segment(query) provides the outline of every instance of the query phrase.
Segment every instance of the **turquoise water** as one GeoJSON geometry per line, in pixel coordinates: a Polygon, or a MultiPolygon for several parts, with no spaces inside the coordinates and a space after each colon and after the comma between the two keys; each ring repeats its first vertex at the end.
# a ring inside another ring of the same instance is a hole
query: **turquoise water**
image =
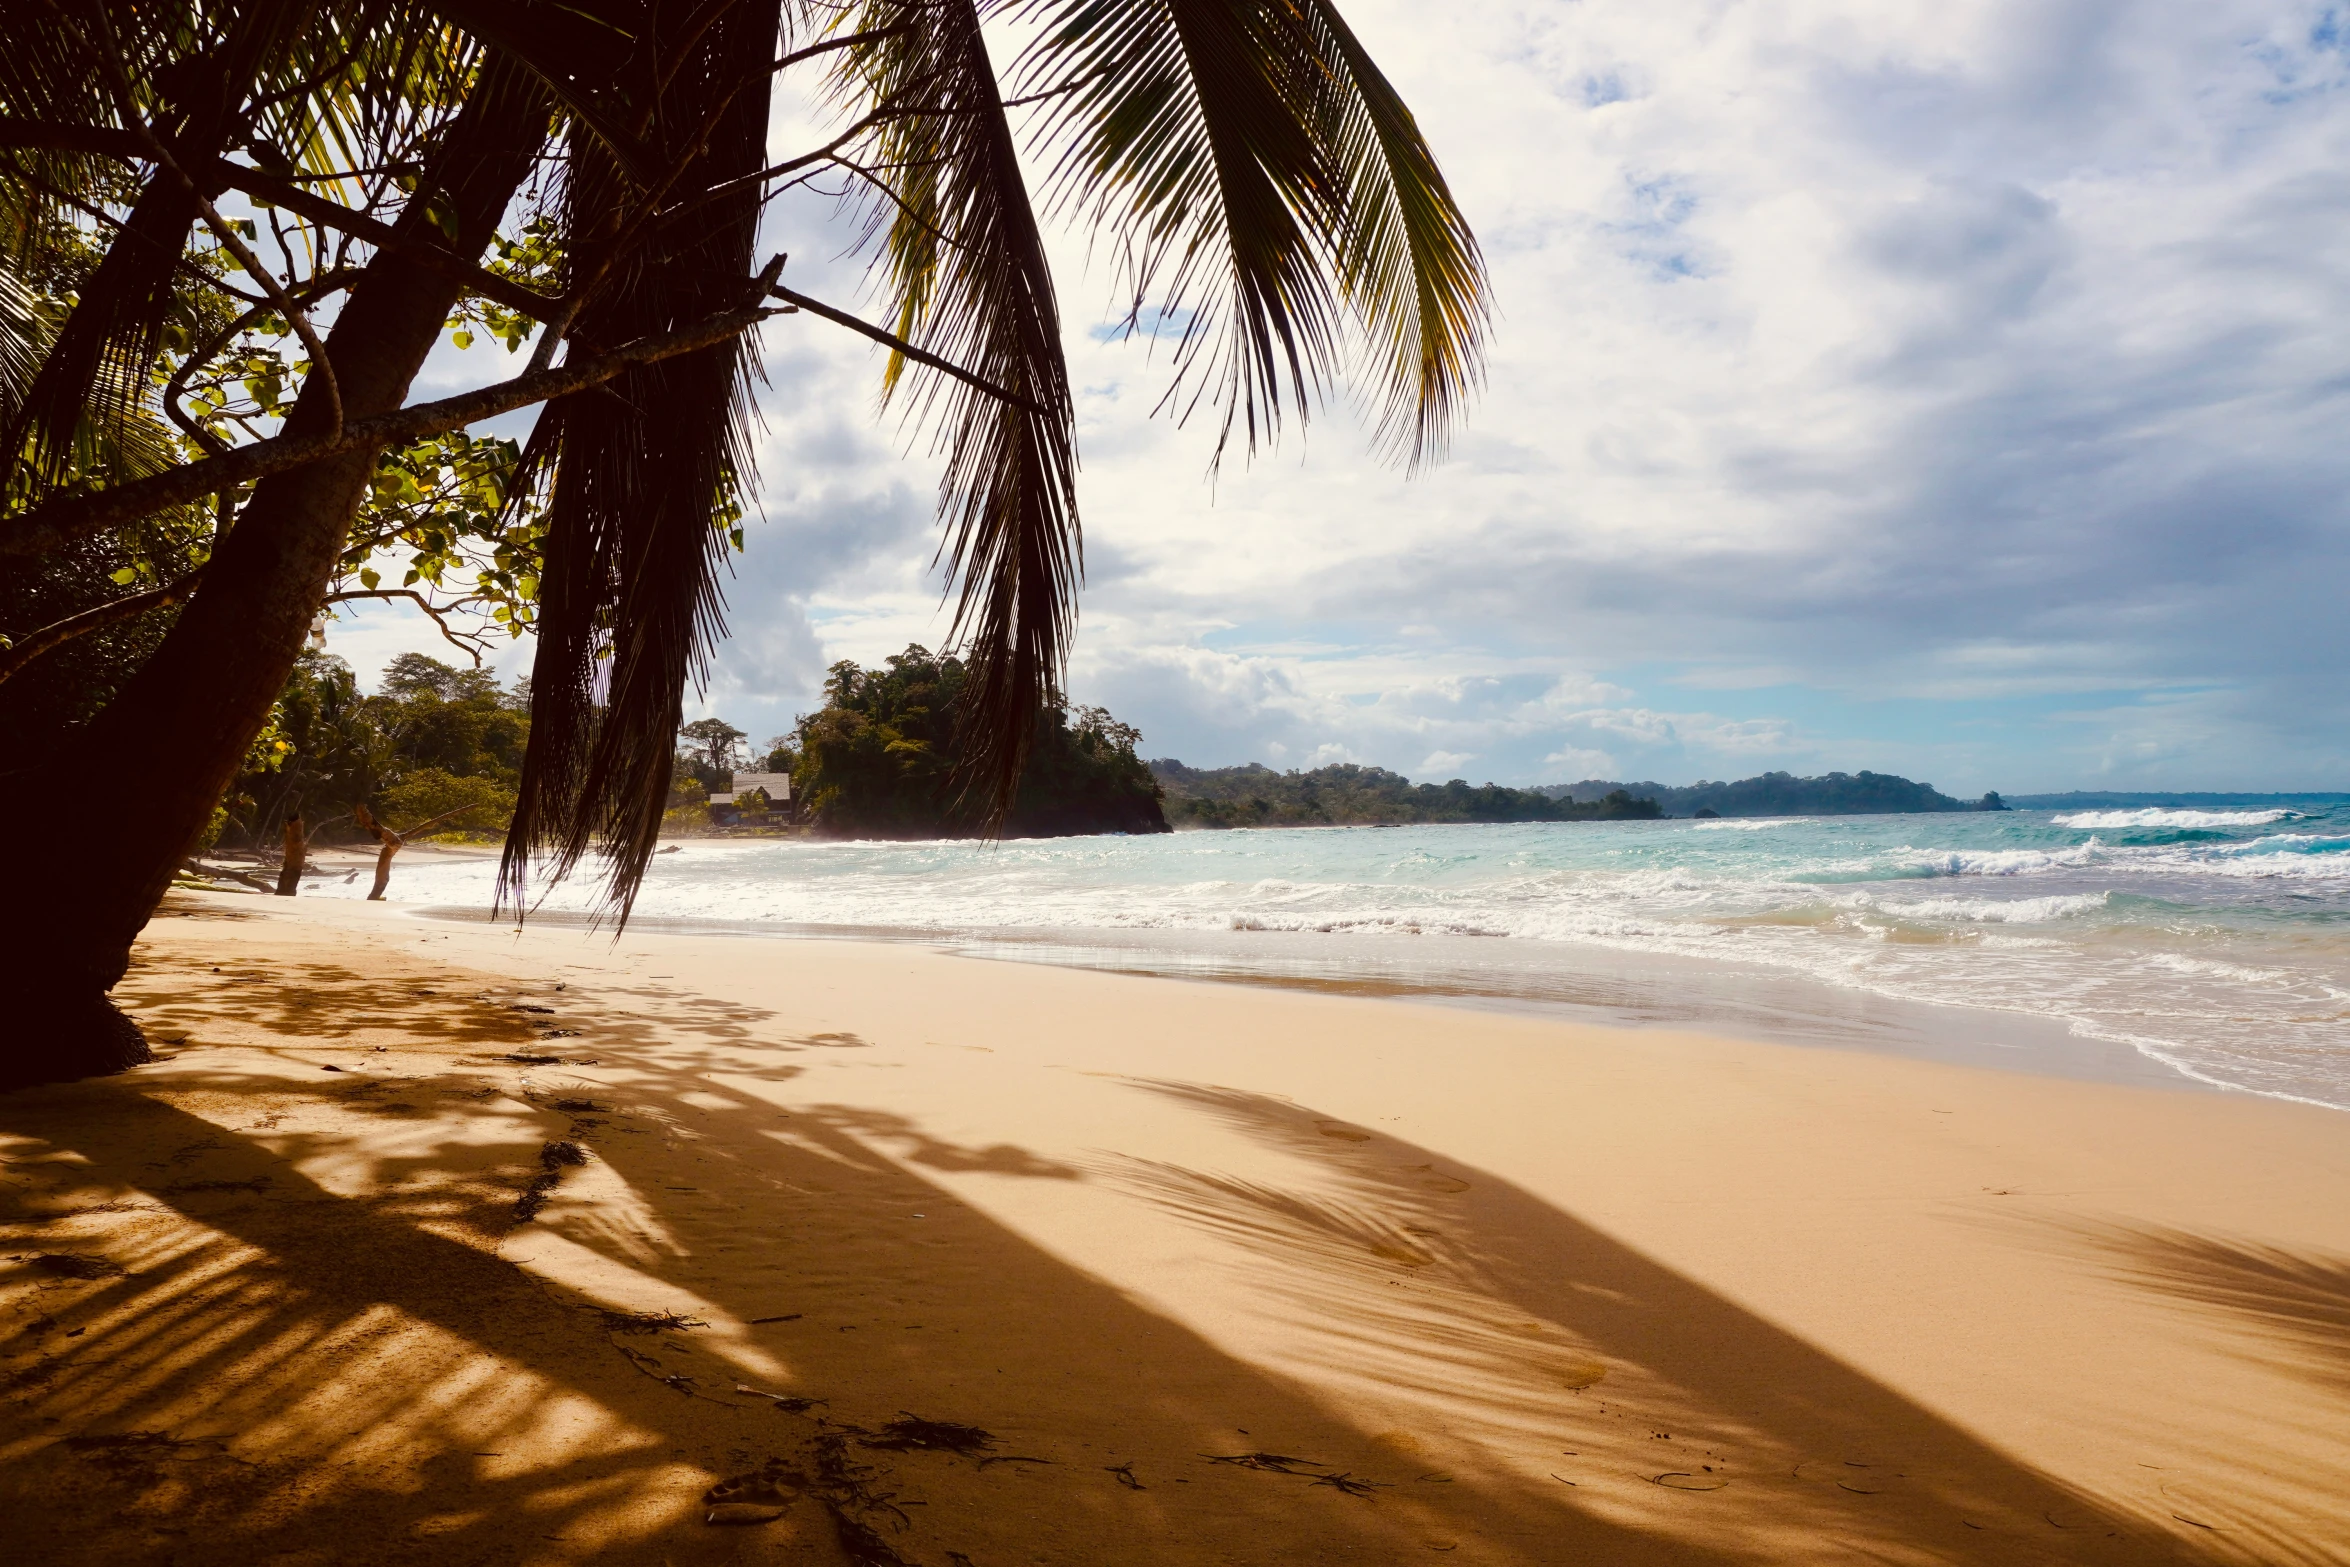
{"type": "MultiPolygon", "coordinates": [[[[1256,951],[1270,970],[1310,954],[1322,978],[1375,972],[1383,987],[1411,989],[1416,966],[1435,990],[1470,938],[1488,938],[1486,969],[1520,976],[1528,993],[1600,952],[1648,954],[1794,978],[1835,991],[2047,1019],[2205,1083],[2350,1109],[2350,805],[2317,812],[2156,810],[1264,831],[970,843],[692,842],[657,858],[636,906],[639,917],[776,929],[853,928],[979,943],[1113,942],[1124,950],[1215,951],[1222,971],[1246,973],[1256,951]]],[[[488,900],[488,864],[402,864],[394,892],[409,903],[479,907],[488,900]]],[[[554,889],[548,910],[590,908],[585,886],[554,889]]]]}

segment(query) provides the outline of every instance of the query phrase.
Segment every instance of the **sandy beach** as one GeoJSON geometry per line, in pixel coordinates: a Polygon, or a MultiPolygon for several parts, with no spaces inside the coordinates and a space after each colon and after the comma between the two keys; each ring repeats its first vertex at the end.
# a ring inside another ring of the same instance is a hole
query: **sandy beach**
{"type": "Polygon", "coordinates": [[[917,946],[509,929],[423,920],[392,906],[176,893],[118,993],[167,1059],[128,1076],[1,1097],[0,1490],[22,1559],[50,1562],[1240,1563],[2333,1562],[2350,1547],[2350,1123],[2340,1113],[2241,1094],[2083,1082],[1677,1031],[1607,1029],[1445,1006],[1094,973],[947,956],[917,946]]]}

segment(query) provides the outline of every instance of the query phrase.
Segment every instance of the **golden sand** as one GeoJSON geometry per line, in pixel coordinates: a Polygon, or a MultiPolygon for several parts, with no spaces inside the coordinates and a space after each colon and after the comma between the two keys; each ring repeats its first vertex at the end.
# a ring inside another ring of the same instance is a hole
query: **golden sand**
{"type": "Polygon", "coordinates": [[[908,946],[505,930],[422,921],[383,906],[214,894],[177,896],[118,995],[170,1058],[130,1076],[0,1097],[0,1507],[11,1560],[48,1563],[1267,1563],[2296,1563],[2350,1558],[2350,1118],[2247,1096],[2076,1083],[1831,1050],[962,959],[908,946]]]}

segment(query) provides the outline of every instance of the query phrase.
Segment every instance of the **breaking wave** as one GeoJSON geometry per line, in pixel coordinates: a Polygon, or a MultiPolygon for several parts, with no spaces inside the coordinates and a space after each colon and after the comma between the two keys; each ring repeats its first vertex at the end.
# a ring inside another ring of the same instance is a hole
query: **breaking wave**
{"type": "Polygon", "coordinates": [[[2148,808],[2131,810],[2095,811],[2052,816],[2052,825],[2073,829],[2186,828],[2235,828],[2260,826],[2294,818],[2297,813],[2287,809],[2230,812],[2186,809],[2148,808]]]}
{"type": "MultiPolygon", "coordinates": [[[[1408,989],[1417,963],[1434,976],[1442,938],[1475,938],[1479,964],[1534,976],[1569,973],[1595,949],[1764,966],[1846,991],[2058,1020],[2210,1083],[2350,1108],[2350,806],[2318,811],[2032,813],[1235,832],[973,844],[690,840],[655,860],[635,904],[640,919],[725,922],[742,929],[884,930],[966,946],[1061,940],[1215,944],[1230,968],[1295,961],[1299,942],[1330,936],[1324,967],[1361,962],[1408,989]],[[2132,832],[2192,830],[2195,837],[2131,841],[2132,832]]],[[[493,863],[414,857],[396,869],[392,895],[414,904],[487,906],[493,863]]],[[[592,886],[552,888],[547,909],[592,910],[592,886]]],[[[357,882],[315,884],[315,894],[361,897],[357,882]]]]}

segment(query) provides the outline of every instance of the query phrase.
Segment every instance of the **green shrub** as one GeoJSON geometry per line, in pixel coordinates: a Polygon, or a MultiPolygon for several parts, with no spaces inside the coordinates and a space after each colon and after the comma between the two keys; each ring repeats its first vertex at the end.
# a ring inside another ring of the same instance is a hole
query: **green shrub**
{"type": "Polygon", "coordinates": [[[516,804],[516,791],[489,777],[453,775],[438,768],[426,767],[411,772],[382,792],[378,817],[395,832],[410,833],[415,827],[465,807],[472,807],[424,833],[426,838],[504,833],[511,820],[516,804]]]}

